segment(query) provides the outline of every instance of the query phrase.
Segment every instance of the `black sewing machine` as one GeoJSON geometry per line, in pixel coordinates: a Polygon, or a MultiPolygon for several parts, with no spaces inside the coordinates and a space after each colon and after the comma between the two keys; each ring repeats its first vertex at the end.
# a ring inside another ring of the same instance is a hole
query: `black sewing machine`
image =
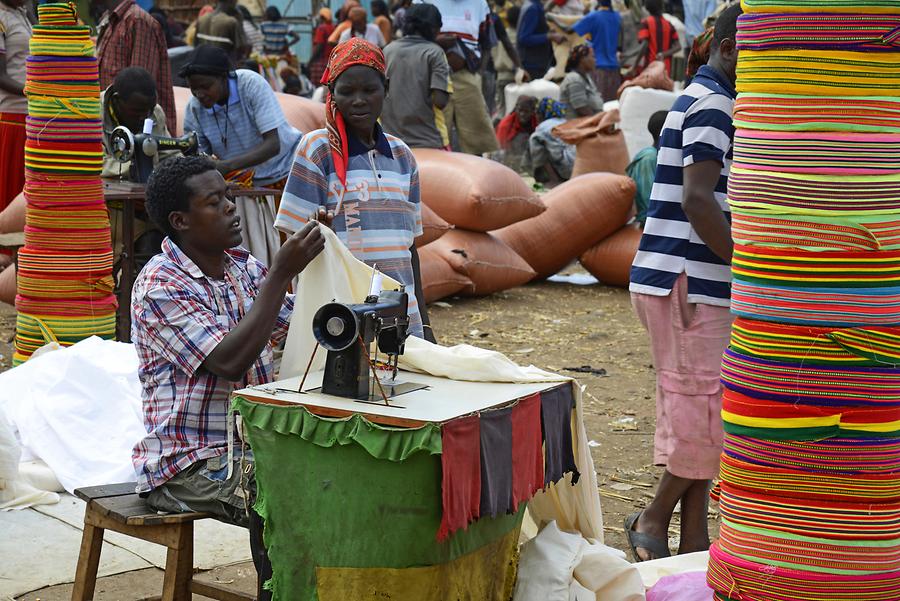
{"type": "Polygon", "coordinates": [[[427,387],[411,382],[394,384],[399,356],[403,354],[409,322],[408,311],[408,297],[405,292],[383,291],[377,296],[369,295],[362,304],[328,303],[320,308],[314,316],[312,327],[314,336],[321,346],[328,351],[321,392],[327,394],[369,402],[381,403],[394,396],[427,387]],[[383,383],[373,376],[378,352],[385,353],[388,358],[387,364],[392,368],[391,383],[383,383]],[[375,356],[370,356],[369,347],[376,341],[375,356]]]}
{"type": "Polygon", "coordinates": [[[114,158],[121,162],[131,161],[129,179],[136,183],[146,183],[154,167],[154,159],[160,151],[176,150],[186,155],[196,154],[198,150],[198,138],[196,132],[190,132],[179,138],[169,138],[146,133],[133,134],[127,127],[118,126],[109,134],[109,147],[114,158]]]}

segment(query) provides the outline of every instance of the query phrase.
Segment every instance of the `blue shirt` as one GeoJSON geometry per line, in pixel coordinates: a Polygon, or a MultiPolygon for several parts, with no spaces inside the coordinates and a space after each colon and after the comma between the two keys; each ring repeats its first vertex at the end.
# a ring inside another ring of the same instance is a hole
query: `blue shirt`
{"type": "Polygon", "coordinates": [[[545,12],[540,0],[531,0],[522,10],[517,30],[517,44],[525,48],[544,45],[550,42],[546,32],[539,32],[538,29],[546,29],[543,27],[539,27],[546,19],[545,12]]]}
{"type": "Polygon", "coordinates": [[[590,13],[576,23],[572,28],[575,33],[582,36],[590,35],[596,59],[596,67],[604,69],[616,69],[620,67],[617,56],[622,20],[618,12],[610,10],[599,9],[590,13]]]}
{"type": "Polygon", "coordinates": [[[726,200],[727,184],[732,161],[734,131],[732,115],[736,93],[732,84],[710,66],[703,65],[692,82],[677,99],[667,116],[660,139],[655,179],[651,192],[647,219],[638,252],[632,265],[630,291],[659,296],[668,296],[680,273],[686,273],[688,281],[688,302],[729,307],[731,275],[731,268],[703,242],[691,225],[682,208],[684,168],[698,162],[715,161],[722,165],[714,195],[721,209],[730,220],[730,211],[726,200]]]}
{"type": "Polygon", "coordinates": [[[236,77],[229,78],[229,97],[226,106],[216,105],[211,109],[204,108],[194,96],[189,101],[184,116],[184,131],[194,131],[198,133],[200,149],[204,152],[225,160],[241,155],[259,146],[263,141],[262,133],[277,129],[280,145],[279,152],[272,158],[254,167],[254,184],[263,186],[280,181],[289,175],[293,156],[302,134],[288,123],[275,95],[267,81],[257,73],[244,69],[236,71],[236,77]]]}

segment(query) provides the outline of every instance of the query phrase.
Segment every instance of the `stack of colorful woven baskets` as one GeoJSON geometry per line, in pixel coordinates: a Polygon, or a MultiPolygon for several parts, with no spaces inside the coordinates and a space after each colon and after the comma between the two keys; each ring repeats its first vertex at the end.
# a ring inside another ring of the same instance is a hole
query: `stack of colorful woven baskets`
{"type": "Polygon", "coordinates": [[[91,335],[114,339],[116,302],[113,295],[112,256],[109,221],[100,178],[102,157],[98,67],[89,28],[77,25],[74,4],[45,4],[38,7],[40,24],[34,27],[27,67],[26,93],[28,97],[27,138],[25,153],[26,176],[25,195],[27,206],[24,248],[19,251],[17,308],[18,312],[14,363],[24,362],[40,346],[55,341],[63,345],[73,344],[91,335]]]}
{"type": "Polygon", "coordinates": [[[719,496],[722,519],[720,538],[711,550],[708,577],[718,599],[740,600],[881,601],[900,597],[900,217],[900,0],[744,0],[738,35],[739,48],[734,161],[729,187],[735,245],[732,309],[738,316],[723,364],[725,439],[719,496]]]}

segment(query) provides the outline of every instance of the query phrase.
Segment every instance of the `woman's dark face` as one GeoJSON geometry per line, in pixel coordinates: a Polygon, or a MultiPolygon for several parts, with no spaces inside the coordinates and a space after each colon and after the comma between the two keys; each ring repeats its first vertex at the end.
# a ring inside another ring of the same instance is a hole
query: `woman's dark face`
{"type": "Polygon", "coordinates": [[[382,76],[375,69],[361,65],[354,65],[341,74],[335,83],[332,94],[335,104],[342,115],[349,130],[357,137],[363,140],[369,140],[374,131],[375,125],[381,114],[385,95],[385,86],[382,76]]]}
{"type": "Polygon", "coordinates": [[[215,104],[224,102],[227,99],[228,87],[227,77],[210,75],[190,75],[187,79],[188,84],[193,96],[197,98],[201,105],[208,109],[212,108],[215,104]]]}

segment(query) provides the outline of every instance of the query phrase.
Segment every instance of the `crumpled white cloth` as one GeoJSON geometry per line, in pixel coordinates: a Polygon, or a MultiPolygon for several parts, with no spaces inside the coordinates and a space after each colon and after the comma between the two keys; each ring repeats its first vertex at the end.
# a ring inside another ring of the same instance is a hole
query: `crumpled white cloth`
{"type": "MultiPolygon", "coordinates": [[[[320,226],[325,238],[325,249],[299,274],[296,283],[295,311],[291,319],[278,379],[303,376],[316,345],[312,330],[313,317],[320,307],[330,302],[351,303],[362,303],[368,294],[373,272],[372,268],[355,258],[346,246],[342,244],[335,233],[328,227],[320,226]]],[[[324,369],[326,352],[319,349],[310,368],[311,372],[324,369]]],[[[398,282],[382,274],[382,290],[395,290],[401,287],[398,282]]]]}
{"type": "Polygon", "coordinates": [[[36,356],[19,366],[0,374],[0,419],[5,418],[16,432],[23,448],[47,464],[67,491],[72,492],[75,488],[135,480],[131,452],[136,442],[146,435],[141,414],[141,388],[137,374],[138,360],[133,345],[90,337],[70,347],[36,356]]]}
{"type": "Polygon", "coordinates": [[[6,511],[14,509],[23,509],[36,505],[53,504],[59,502],[59,496],[55,493],[37,489],[22,479],[19,474],[19,462],[21,455],[21,448],[10,426],[2,415],[0,415],[0,511],[6,511]]]}
{"type": "Polygon", "coordinates": [[[561,531],[555,522],[549,522],[535,537],[524,544],[521,550],[513,601],[643,601],[645,597],[644,587],[638,569],[627,561],[623,552],[594,541],[585,540],[579,533],[561,531]]]}

